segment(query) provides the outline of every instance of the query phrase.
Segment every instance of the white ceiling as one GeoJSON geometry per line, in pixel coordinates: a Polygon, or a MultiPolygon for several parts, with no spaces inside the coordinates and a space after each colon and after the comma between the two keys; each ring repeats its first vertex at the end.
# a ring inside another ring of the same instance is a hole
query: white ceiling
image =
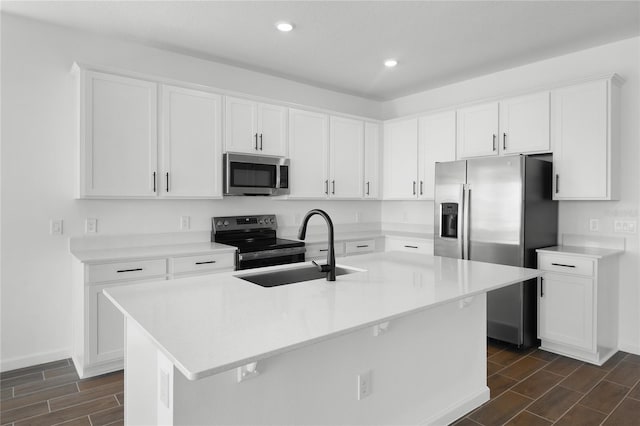
{"type": "Polygon", "coordinates": [[[209,59],[375,100],[386,100],[554,56],[634,36],[640,35],[640,1],[301,1],[82,1],[68,2],[2,1],[4,12],[209,59]],[[286,34],[274,30],[275,21],[290,20],[297,26],[293,32],[286,34]],[[383,59],[396,57],[400,64],[394,69],[385,69],[383,59]]]}

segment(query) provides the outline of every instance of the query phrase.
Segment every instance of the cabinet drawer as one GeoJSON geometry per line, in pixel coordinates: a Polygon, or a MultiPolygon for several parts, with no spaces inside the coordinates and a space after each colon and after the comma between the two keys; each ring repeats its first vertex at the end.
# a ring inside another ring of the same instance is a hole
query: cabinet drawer
{"type": "Polygon", "coordinates": [[[345,243],[345,254],[362,253],[366,253],[375,251],[375,240],[365,240],[363,241],[349,241],[345,243]]]}
{"type": "Polygon", "coordinates": [[[166,259],[157,259],[151,260],[111,263],[90,265],[86,265],[86,282],[93,283],[112,281],[135,280],[154,276],[165,277],[167,270],[166,259]]]}
{"type": "Polygon", "coordinates": [[[426,254],[433,254],[433,242],[429,240],[420,241],[414,240],[407,240],[403,239],[391,238],[387,237],[386,242],[386,251],[397,251],[412,252],[426,254]]]}
{"type": "Polygon", "coordinates": [[[234,253],[226,253],[222,254],[216,254],[191,256],[172,258],[169,261],[169,269],[170,273],[175,274],[194,273],[221,270],[234,270],[235,266],[235,257],[234,253]]]}
{"type": "Polygon", "coordinates": [[[594,260],[571,256],[556,255],[552,255],[541,253],[539,256],[538,269],[554,272],[568,273],[571,274],[589,276],[593,276],[594,272],[594,260]]]}
{"type": "MultiPolygon", "coordinates": [[[[305,246],[306,250],[305,257],[306,260],[310,260],[318,258],[326,258],[328,250],[327,246],[328,247],[327,243],[316,243],[312,244],[306,244],[305,246]]],[[[344,243],[334,243],[335,255],[336,257],[340,256],[344,254],[344,243]]]]}

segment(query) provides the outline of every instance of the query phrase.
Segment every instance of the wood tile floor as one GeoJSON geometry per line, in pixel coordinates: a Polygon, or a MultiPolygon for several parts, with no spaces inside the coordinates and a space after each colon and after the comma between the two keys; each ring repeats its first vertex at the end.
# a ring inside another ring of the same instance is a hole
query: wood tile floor
{"type": "MultiPolygon", "coordinates": [[[[520,351],[491,340],[487,348],[488,361],[487,366],[488,382],[491,392],[491,400],[456,422],[455,426],[532,425],[603,425],[611,426],[640,425],[640,356],[619,352],[601,368],[535,349],[520,351]]],[[[0,375],[0,425],[22,426],[27,425],[123,425],[123,371],[87,379],[79,379],[70,360],[62,360],[36,366],[5,372],[0,375]]]]}

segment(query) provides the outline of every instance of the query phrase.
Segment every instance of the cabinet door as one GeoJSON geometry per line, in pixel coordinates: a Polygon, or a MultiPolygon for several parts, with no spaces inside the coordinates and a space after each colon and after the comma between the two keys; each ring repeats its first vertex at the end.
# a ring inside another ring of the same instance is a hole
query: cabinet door
{"type": "Polygon", "coordinates": [[[500,102],[500,123],[499,146],[501,154],[514,154],[544,152],[550,151],[550,92],[544,92],[506,100],[500,102]]]}
{"type": "Polygon", "coordinates": [[[594,334],[593,322],[594,303],[593,294],[594,284],[593,279],[562,274],[547,273],[543,279],[542,286],[538,293],[540,314],[540,337],[543,341],[547,340],[561,344],[571,345],[586,350],[593,350],[594,334]]]}
{"type": "Polygon", "coordinates": [[[124,336],[124,319],[122,314],[106,297],[101,291],[107,288],[114,288],[124,284],[108,284],[104,285],[92,285],[88,287],[87,297],[89,332],[89,363],[93,364],[96,363],[116,359],[123,358],[124,336]]]}
{"type": "Polygon", "coordinates": [[[328,116],[324,114],[294,109],[289,109],[289,155],[291,162],[289,173],[290,193],[290,198],[326,198],[328,194],[327,164],[328,160],[328,116]]]}
{"type": "Polygon", "coordinates": [[[371,199],[379,199],[380,174],[380,125],[376,123],[370,123],[366,122],[364,129],[364,198],[371,199]]]}
{"type": "Polygon", "coordinates": [[[256,102],[238,98],[226,97],[225,106],[225,151],[254,154],[259,152],[259,144],[257,126],[257,106],[256,102]]]}
{"type": "Polygon", "coordinates": [[[162,131],[161,138],[162,166],[160,193],[166,197],[200,197],[213,198],[222,196],[221,173],[222,166],[221,155],[221,97],[215,94],[170,86],[162,86],[162,131]]]}
{"type": "Polygon", "coordinates": [[[280,156],[286,156],[287,145],[286,128],[287,108],[279,106],[267,104],[258,104],[257,124],[259,135],[259,152],[262,154],[280,156]]]}
{"type": "Polygon", "coordinates": [[[435,162],[455,161],[456,157],[456,111],[449,111],[429,116],[423,117],[419,119],[419,175],[420,177],[418,190],[419,198],[426,199],[434,199],[435,175],[435,162]]]}
{"type": "Polygon", "coordinates": [[[416,118],[388,123],[385,123],[384,127],[383,178],[383,199],[411,199],[417,197],[417,168],[418,122],[416,118]]]}
{"type": "Polygon", "coordinates": [[[84,91],[81,122],[84,126],[81,148],[80,197],[155,197],[154,180],[157,169],[157,85],[152,82],[87,71],[81,82],[84,91]]]}
{"type": "Polygon", "coordinates": [[[363,192],[363,170],[364,154],[363,150],[364,138],[364,123],[359,120],[331,116],[330,122],[330,198],[362,198],[363,192]]]}
{"type": "Polygon", "coordinates": [[[461,109],[457,111],[457,151],[459,159],[484,156],[492,156],[498,154],[498,103],[489,103],[461,109]]]}
{"type": "Polygon", "coordinates": [[[608,192],[609,166],[611,160],[609,146],[607,93],[607,81],[603,80],[574,86],[557,90],[552,93],[554,152],[554,199],[610,199],[608,192]]]}

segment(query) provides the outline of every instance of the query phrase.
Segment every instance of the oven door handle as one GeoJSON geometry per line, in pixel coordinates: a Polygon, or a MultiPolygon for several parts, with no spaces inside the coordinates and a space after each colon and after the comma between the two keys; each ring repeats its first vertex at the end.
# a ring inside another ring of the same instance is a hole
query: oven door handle
{"type": "Polygon", "coordinates": [[[238,261],[244,261],[270,258],[301,254],[306,252],[306,247],[294,247],[292,248],[278,249],[261,251],[245,253],[238,253],[238,261]]]}

